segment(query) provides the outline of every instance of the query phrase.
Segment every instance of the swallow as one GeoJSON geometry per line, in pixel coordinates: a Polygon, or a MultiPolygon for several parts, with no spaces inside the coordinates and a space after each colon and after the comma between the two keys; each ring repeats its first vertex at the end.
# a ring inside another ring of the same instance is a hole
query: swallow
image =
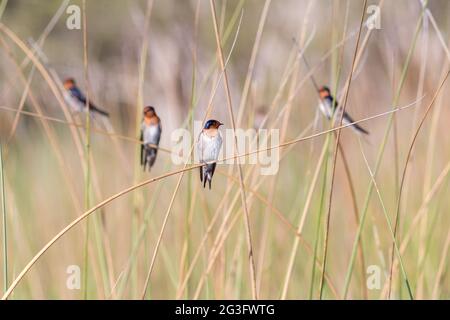
{"type": "MultiPolygon", "coordinates": [[[[319,89],[320,102],[319,107],[321,111],[329,120],[333,117],[338,106],[337,102],[332,96],[328,87],[324,86],[319,89]]],[[[369,132],[357,124],[355,123],[350,127],[359,134],[364,134],[368,135],[369,132]]],[[[346,111],[345,111],[341,122],[345,125],[355,122],[346,111]]],[[[337,115],[335,116],[339,119],[337,115]]],[[[339,110],[341,111],[341,107],[339,110]]]]}
{"type": "Polygon", "coordinates": [[[212,178],[214,174],[216,166],[216,162],[210,163],[208,162],[214,161],[218,159],[219,154],[222,144],[222,136],[218,128],[224,124],[216,120],[209,120],[205,123],[204,127],[199,135],[197,142],[197,146],[199,157],[200,163],[204,163],[206,164],[200,167],[200,181],[203,182],[203,186],[205,189],[207,181],[209,185],[209,189],[211,189],[211,184],[212,178]]]}
{"type": "MultiPolygon", "coordinates": [[[[69,78],[64,81],[63,85],[66,91],[64,95],[67,102],[74,110],[78,112],[82,112],[86,110],[86,99],[82,92],[77,86],[73,78],[69,78]]],[[[89,110],[91,114],[96,113],[109,118],[109,114],[95,106],[93,103],[89,102],[89,110]]]]}
{"type": "Polygon", "coordinates": [[[145,172],[145,170],[148,163],[149,172],[155,162],[158,150],[158,146],[160,141],[162,131],[160,118],[156,114],[154,107],[150,106],[146,106],[143,110],[143,120],[141,126],[141,133],[140,137],[141,145],[141,164],[145,172]]]}

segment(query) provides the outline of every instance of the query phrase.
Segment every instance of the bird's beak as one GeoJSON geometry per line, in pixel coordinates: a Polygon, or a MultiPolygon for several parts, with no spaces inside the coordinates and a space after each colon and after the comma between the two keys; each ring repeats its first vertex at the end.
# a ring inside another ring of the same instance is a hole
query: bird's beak
{"type": "Polygon", "coordinates": [[[225,124],[219,122],[219,127],[225,124]]]}

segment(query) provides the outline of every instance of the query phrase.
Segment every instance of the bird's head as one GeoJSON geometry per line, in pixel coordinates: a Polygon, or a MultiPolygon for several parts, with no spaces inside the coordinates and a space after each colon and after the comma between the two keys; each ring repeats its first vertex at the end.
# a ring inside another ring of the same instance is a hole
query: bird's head
{"type": "Polygon", "coordinates": [[[320,88],[319,91],[320,98],[323,99],[331,95],[330,90],[327,86],[324,86],[320,88]]]}
{"type": "Polygon", "coordinates": [[[156,113],[155,110],[153,106],[147,106],[143,109],[143,113],[144,117],[152,117],[157,114],[156,113]]]}
{"type": "Polygon", "coordinates": [[[222,125],[224,124],[216,120],[209,120],[205,122],[204,129],[213,129],[211,128],[217,129],[222,125]]]}
{"type": "Polygon", "coordinates": [[[75,85],[75,80],[72,78],[66,78],[68,79],[64,80],[63,84],[65,89],[68,90],[74,87],[75,85]]]}

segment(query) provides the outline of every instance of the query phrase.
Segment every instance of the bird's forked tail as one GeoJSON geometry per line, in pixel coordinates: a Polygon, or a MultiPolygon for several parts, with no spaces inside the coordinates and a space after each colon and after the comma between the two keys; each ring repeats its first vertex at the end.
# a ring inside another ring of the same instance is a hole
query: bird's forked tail
{"type": "Polygon", "coordinates": [[[200,179],[202,183],[203,181],[203,186],[205,189],[206,185],[206,184],[208,181],[209,189],[211,189],[211,186],[212,178],[214,174],[216,166],[216,163],[211,163],[213,164],[205,164],[204,166],[200,167],[200,179]]]}
{"type": "Polygon", "coordinates": [[[158,149],[147,145],[144,147],[143,153],[144,152],[142,159],[142,163],[144,171],[145,171],[147,165],[148,165],[149,171],[154,164],[155,163],[158,149]]]}

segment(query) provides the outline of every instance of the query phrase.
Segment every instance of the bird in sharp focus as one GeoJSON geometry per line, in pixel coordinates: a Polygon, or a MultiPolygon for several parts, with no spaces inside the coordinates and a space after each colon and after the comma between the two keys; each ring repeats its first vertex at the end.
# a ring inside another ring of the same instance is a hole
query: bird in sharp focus
{"type": "Polygon", "coordinates": [[[216,162],[212,162],[217,160],[219,155],[220,150],[222,145],[222,136],[219,130],[219,127],[224,124],[216,120],[207,120],[198,138],[197,142],[197,146],[199,158],[200,163],[206,163],[200,167],[200,180],[203,184],[204,189],[206,186],[207,181],[210,189],[211,189],[211,184],[214,173],[216,166],[216,162]]]}

